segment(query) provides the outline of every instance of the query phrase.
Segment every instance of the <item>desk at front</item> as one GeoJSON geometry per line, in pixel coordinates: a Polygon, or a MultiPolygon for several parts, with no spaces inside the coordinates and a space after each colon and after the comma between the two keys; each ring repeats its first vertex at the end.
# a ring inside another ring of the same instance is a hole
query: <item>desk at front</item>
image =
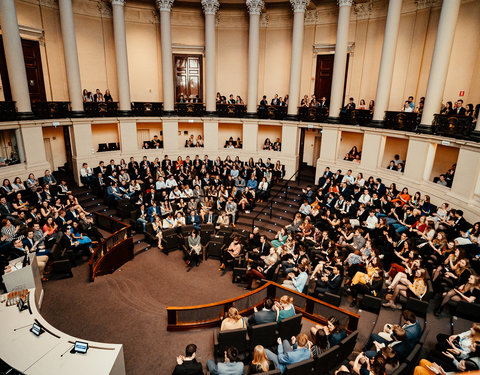
{"type": "Polygon", "coordinates": [[[75,375],[96,374],[125,375],[125,368],[123,350],[123,346],[119,344],[110,344],[88,341],[68,335],[51,326],[41,315],[37,307],[37,302],[35,296],[35,289],[30,289],[29,298],[28,296],[31,314],[28,309],[20,312],[16,306],[6,306],[5,302],[0,303],[0,358],[16,370],[25,374],[46,375],[75,375]],[[70,353],[75,341],[88,342],[89,348],[86,354],[74,354],[70,353]],[[29,330],[36,320],[46,331],[37,337],[29,330]]]}

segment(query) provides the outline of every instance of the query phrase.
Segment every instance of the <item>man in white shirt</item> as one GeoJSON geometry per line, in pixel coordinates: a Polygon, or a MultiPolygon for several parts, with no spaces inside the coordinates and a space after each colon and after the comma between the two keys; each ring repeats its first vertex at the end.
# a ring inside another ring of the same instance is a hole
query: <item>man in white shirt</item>
{"type": "Polygon", "coordinates": [[[93,171],[90,167],[89,168],[87,163],[83,163],[80,173],[81,177],[85,180],[86,184],[90,186],[93,184],[94,178],[93,171]]]}
{"type": "Polygon", "coordinates": [[[364,193],[359,197],[358,202],[359,203],[369,204],[370,202],[371,197],[370,197],[368,189],[364,189],[364,193]]]}
{"type": "Polygon", "coordinates": [[[376,228],[376,224],[378,223],[378,219],[375,215],[375,210],[371,210],[369,211],[369,215],[367,218],[365,222],[365,225],[368,230],[372,230],[376,228]]]}
{"type": "Polygon", "coordinates": [[[156,184],[155,188],[157,191],[162,190],[167,188],[166,184],[163,177],[159,177],[157,181],[156,180],[156,184]]]}
{"type": "Polygon", "coordinates": [[[177,184],[176,180],[175,180],[173,175],[171,175],[167,180],[165,183],[166,187],[169,189],[171,189],[177,186],[177,184]]]}
{"type": "Polygon", "coordinates": [[[343,177],[342,182],[345,182],[350,185],[354,184],[355,180],[353,176],[352,175],[352,170],[348,170],[346,175],[343,177]]]}

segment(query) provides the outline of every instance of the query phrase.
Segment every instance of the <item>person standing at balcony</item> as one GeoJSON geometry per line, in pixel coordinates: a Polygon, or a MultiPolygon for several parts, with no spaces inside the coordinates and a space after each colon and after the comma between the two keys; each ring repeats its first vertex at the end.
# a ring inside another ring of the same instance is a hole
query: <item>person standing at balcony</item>
{"type": "Polygon", "coordinates": [[[457,106],[455,110],[455,114],[461,116],[465,116],[466,114],[466,110],[463,106],[463,100],[461,99],[460,98],[457,102],[457,106]]]}
{"type": "Polygon", "coordinates": [[[261,101],[260,102],[260,107],[261,109],[265,109],[268,105],[268,103],[266,95],[263,95],[263,97],[261,101]]]}
{"type": "Polygon", "coordinates": [[[228,104],[235,104],[235,100],[233,94],[230,94],[228,102],[228,104]]]}
{"type": "Polygon", "coordinates": [[[107,102],[113,102],[113,98],[112,97],[109,89],[106,89],[104,96],[104,101],[107,102]]]}
{"type": "Polygon", "coordinates": [[[281,102],[278,96],[278,94],[275,94],[274,98],[271,101],[271,105],[280,105],[281,102]]]}
{"type": "Polygon", "coordinates": [[[96,92],[93,96],[93,100],[94,102],[98,102],[99,100],[99,96],[102,95],[100,91],[101,90],[97,88],[96,91],[96,92]]]}

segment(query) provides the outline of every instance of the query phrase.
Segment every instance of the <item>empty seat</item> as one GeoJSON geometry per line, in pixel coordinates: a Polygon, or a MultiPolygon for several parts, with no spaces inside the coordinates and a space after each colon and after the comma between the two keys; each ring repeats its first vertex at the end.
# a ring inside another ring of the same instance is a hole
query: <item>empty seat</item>
{"type": "Polygon", "coordinates": [[[246,358],[243,354],[249,351],[248,337],[246,328],[237,329],[222,331],[214,330],[213,334],[214,348],[215,357],[223,361],[225,351],[228,347],[233,346],[238,350],[239,354],[239,358],[246,358]]]}
{"type": "Polygon", "coordinates": [[[335,345],[335,346],[322,353],[318,358],[314,359],[314,368],[316,374],[322,374],[333,369],[337,365],[338,361],[337,361],[340,350],[340,345],[335,345]]]}
{"type": "Polygon", "coordinates": [[[263,347],[270,348],[276,346],[277,337],[276,333],[277,323],[272,321],[271,323],[266,323],[252,326],[249,331],[250,343],[250,347],[253,348],[257,345],[262,345],[263,347]]]}
{"type": "Polygon", "coordinates": [[[357,330],[356,330],[342,340],[339,345],[340,347],[338,357],[338,362],[342,362],[347,359],[349,355],[353,352],[358,336],[359,331],[357,330]]]}
{"type": "Polygon", "coordinates": [[[293,316],[282,320],[278,324],[278,333],[282,340],[286,339],[290,340],[292,336],[297,336],[301,332],[302,324],[302,314],[297,314],[293,316]]]}
{"type": "Polygon", "coordinates": [[[418,316],[424,318],[422,319],[426,319],[428,307],[429,306],[428,302],[420,300],[416,298],[412,297],[410,297],[407,301],[405,308],[406,310],[410,310],[418,316]]]}
{"type": "Polygon", "coordinates": [[[382,300],[378,297],[373,296],[369,295],[364,295],[364,296],[361,301],[360,305],[360,309],[362,309],[378,314],[381,308],[382,304],[382,300]]]}
{"type": "Polygon", "coordinates": [[[283,375],[300,375],[313,374],[314,360],[312,359],[307,359],[309,360],[302,361],[294,364],[288,365],[285,369],[283,373],[283,375]]]}

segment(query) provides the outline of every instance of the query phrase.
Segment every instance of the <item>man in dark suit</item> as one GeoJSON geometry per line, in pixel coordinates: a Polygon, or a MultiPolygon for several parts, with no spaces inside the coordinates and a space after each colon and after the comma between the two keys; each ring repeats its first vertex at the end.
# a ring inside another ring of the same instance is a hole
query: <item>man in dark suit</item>
{"type": "Polygon", "coordinates": [[[320,178],[319,179],[319,183],[318,181],[319,186],[323,186],[325,183],[325,182],[327,179],[332,177],[333,173],[331,172],[329,167],[326,167],[324,172],[320,178]]]}
{"type": "Polygon", "coordinates": [[[455,114],[457,115],[464,116],[466,115],[466,110],[463,106],[463,100],[461,99],[460,98],[457,102],[457,106],[455,110],[455,114]]]}
{"type": "Polygon", "coordinates": [[[328,108],[328,104],[326,98],[327,97],[322,97],[320,101],[317,102],[317,106],[323,108],[328,108]]]}
{"type": "Polygon", "coordinates": [[[203,163],[204,163],[207,170],[208,171],[210,171],[213,167],[213,161],[209,159],[208,155],[205,155],[204,158],[203,163]]]}
{"type": "Polygon", "coordinates": [[[112,158],[110,161],[110,164],[106,167],[106,171],[107,175],[112,175],[113,172],[116,171],[117,167],[115,164],[115,162],[112,158]]]}
{"type": "Polygon", "coordinates": [[[18,215],[18,214],[14,209],[10,202],[7,202],[6,198],[1,196],[0,201],[0,216],[3,218],[7,218],[12,221],[16,218],[13,217],[18,215]]]}
{"type": "Polygon", "coordinates": [[[98,167],[94,168],[94,172],[97,176],[99,172],[100,173],[103,175],[107,174],[106,173],[106,169],[103,161],[100,161],[98,167]]]}
{"type": "Polygon", "coordinates": [[[181,355],[177,357],[177,364],[172,374],[173,375],[203,375],[202,364],[196,361],[196,354],[197,346],[194,344],[190,344],[186,346],[185,352],[185,356],[181,355]]]}
{"type": "Polygon", "coordinates": [[[71,205],[68,207],[68,211],[66,212],[66,216],[65,218],[67,222],[67,223],[71,224],[74,221],[78,221],[79,217],[79,213],[78,212],[74,207],[75,206],[71,205]]]}
{"type": "Polygon", "coordinates": [[[265,109],[268,105],[268,103],[266,95],[265,94],[260,102],[260,108],[261,108],[265,109]]]}
{"type": "Polygon", "coordinates": [[[280,105],[280,99],[278,98],[278,94],[275,94],[274,98],[271,101],[271,105],[280,105]]]}
{"type": "Polygon", "coordinates": [[[186,220],[187,225],[193,225],[196,230],[200,230],[200,219],[199,217],[194,210],[192,210],[186,220]]]}
{"type": "Polygon", "coordinates": [[[373,358],[379,353],[381,353],[381,349],[387,345],[391,347],[395,353],[399,361],[403,360],[407,357],[411,350],[413,346],[407,339],[405,329],[398,325],[394,325],[392,328],[392,332],[391,335],[392,339],[391,341],[385,340],[381,343],[375,340],[373,342],[374,346],[373,350],[366,350],[365,355],[369,358],[373,358]]]}
{"type": "Polygon", "coordinates": [[[203,222],[205,224],[215,224],[216,222],[217,217],[216,216],[210,209],[207,214],[204,215],[203,222]]]}
{"type": "Polygon", "coordinates": [[[276,313],[273,309],[274,303],[273,298],[267,297],[264,302],[264,308],[260,311],[257,310],[255,306],[254,313],[248,320],[249,325],[255,325],[273,322],[277,321],[276,320],[276,313]]]}
{"type": "Polygon", "coordinates": [[[337,293],[342,283],[343,270],[341,266],[334,266],[331,273],[323,276],[317,281],[315,291],[318,294],[327,292],[332,293],[337,293]]]}

